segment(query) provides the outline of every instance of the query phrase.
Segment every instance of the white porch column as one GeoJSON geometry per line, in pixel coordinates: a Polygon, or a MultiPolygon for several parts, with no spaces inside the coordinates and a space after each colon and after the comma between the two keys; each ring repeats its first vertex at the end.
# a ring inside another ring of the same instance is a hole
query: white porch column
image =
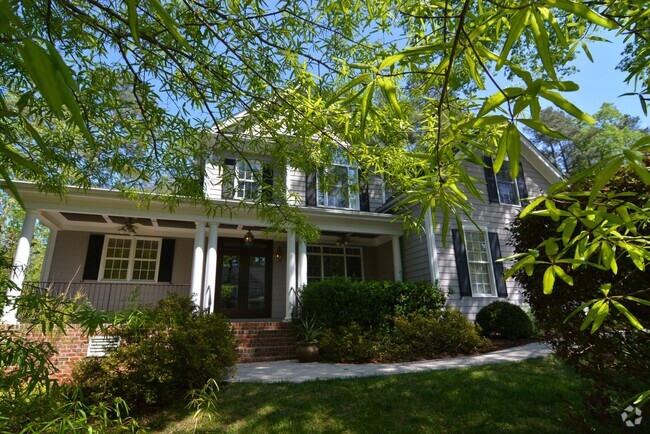
{"type": "Polygon", "coordinates": [[[425,231],[428,254],[430,273],[431,284],[435,284],[439,277],[438,273],[437,260],[437,250],[435,242],[435,237],[432,218],[431,209],[428,209],[425,215],[425,231]]]}
{"type": "Polygon", "coordinates": [[[298,246],[298,274],[297,289],[301,288],[307,284],[307,247],[306,240],[300,238],[298,246]]]}
{"type": "Polygon", "coordinates": [[[203,300],[209,300],[209,304],[205,304],[204,308],[208,308],[210,313],[214,313],[215,303],[216,284],[217,264],[217,253],[218,231],[218,223],[211,222],[209,225],[209,229],[208,242],[206,256],[206,264],[203,300]]]}
{"type": "Polygon", "coordinates": [[[51,265],[52,261],[58,233],[58,229],[54,228],[50,228],[50,232],[48,238],[46,249],[40,276],[40,279],[42,282],[46,282],[50,280],[50,275],[51,265]]]}
{"type": "Polygon", "coordinates": [[[205,235],[205,223],[201,222],[196,222],[196,228],[192,263],[191,286],[190,292],[192,301],[198,306],[202,308],[204,307],[201,299],[203,271],[205,235]]]}
{"type": "Polygon", "coordinates": [[[394,271],[394,280],[400,283],[403,279],[403,274],[401,258],[401,254],[399,236],[393,236],[392,239],[393,261],[394,271]]]}
{"type": "Polygon", "coordinates": [[[9,302],[3,313],[2,322],[8,324],[18,324],[15,306],[13,306],[13,299],[20,295],[25,275],[26,268],[28,264],[32,239],[35,227],[36,219],[36,212],[27,209],[24,219],[13,262],[11,274],[11,280],[15,286],[11,288],[7,291],[7,297],[9,302]]]}
{"type": "Polygon", "coordinates": [[[292,318],[292,312],[295,304],[296,278],[296,237],[295,232],[289,230],[287,231],[286,276],[286,300],[285,321],[290,321],[292,318]]]}

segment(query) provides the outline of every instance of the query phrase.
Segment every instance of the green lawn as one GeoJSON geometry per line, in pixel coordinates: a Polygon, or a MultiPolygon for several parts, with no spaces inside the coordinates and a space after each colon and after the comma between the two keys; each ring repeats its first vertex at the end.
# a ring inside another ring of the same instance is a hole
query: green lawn
{"type": "MultiPolygon", "coordinates": [[[[315,381],[299,384],[278,383],[274,384],[240,383],[224,386],[220,392],[219,415],[211,421],[206,421],[199,426],[199,432],[274,433],[318,433],[322,432],[375,433],[411,432],[486,433],[504,432],[523,433],[584,432],[595,426],[585,406],[586,383],[569,369],[551,359],[483,366],[475,368],[346,380],[315,381]]],[[[185,411],[168,410],[150,423],[159,433],[191,432],[193,425],[192,415],[185,411]]],[[[597,427],[597,431],[626,432],[624,426],[597,427]]]]}

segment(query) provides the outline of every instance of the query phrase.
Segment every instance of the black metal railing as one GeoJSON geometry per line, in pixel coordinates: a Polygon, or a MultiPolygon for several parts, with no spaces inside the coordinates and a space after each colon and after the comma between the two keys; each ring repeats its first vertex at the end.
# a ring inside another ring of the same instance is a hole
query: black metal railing
{"type": "Polygon", "coordinates": [[[134,304],[141,307],[147,306],[155,307],[161,299],[168,297],[171,292],[183,296],[190,296],[190,285],[180,285],[164,283],[132,283],[86,282],[24,282],[23,287],[28,287],[40,291],[46,291],[53,295],[65,294],[68,298],[74,298],[78,296],[85,297],[96,310],[120,311],[134,304]]]}

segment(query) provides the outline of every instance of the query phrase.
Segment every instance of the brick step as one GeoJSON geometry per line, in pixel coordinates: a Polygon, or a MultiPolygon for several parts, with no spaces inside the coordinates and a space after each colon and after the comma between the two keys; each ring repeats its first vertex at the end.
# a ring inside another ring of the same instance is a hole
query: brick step
{"type": "Polygon", "coordinates": [[[293,327],[290,323],[268,321],[270,322],[259,321],[261,322],[241,322],[231,323],[238,343],[237,347],[238,359],[239,363],[249,363],[267,361],[274,361],[291,359],[295,358],[295,350],[296,342],[295,333],[293,327]]]}

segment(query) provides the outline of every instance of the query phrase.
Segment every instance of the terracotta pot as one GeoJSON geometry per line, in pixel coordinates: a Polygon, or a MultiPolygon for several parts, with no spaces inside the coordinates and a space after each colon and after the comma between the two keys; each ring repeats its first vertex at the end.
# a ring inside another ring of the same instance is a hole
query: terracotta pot
{"type": "Polygon", "coordinates": [[[319,360],[319,350],[317,344],[313,343],[299,343],[296,348],[296,354],[299,362],[306,363],[315,362],[319,360]]]}

